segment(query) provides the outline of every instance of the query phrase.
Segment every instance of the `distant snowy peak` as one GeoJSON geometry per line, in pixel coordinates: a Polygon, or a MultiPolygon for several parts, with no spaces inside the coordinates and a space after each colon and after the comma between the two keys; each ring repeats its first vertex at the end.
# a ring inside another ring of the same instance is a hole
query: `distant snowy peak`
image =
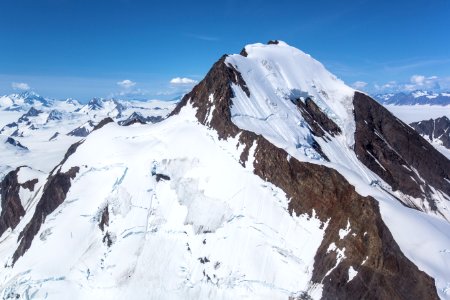
{"type": "Polygon", "coordinates": [[[123,112],[125,111],[129,103],[125,101],[120,101],[113,99],[93,98],[85,105],[77,110],[78,112],[87,114],[91,112],[101,112],[107,115],[111,115],[115,117],[121,117],[123,112]]]}
{"type": "Polygon", "coordinates": [[[67,104],[75,106],[79,106],[80,105],[79,101],[76,100],[71,98],[69,98],[64,101],[67,104]]]}
{"type": "Polygon", "coordinates": [[[152,116],[144,117],[141,113],[137,112],[134,112],[126,119],[118,122],[119,125],[123,126],[127,126],[138,123],[140,124],[155,123],[162,121],[164,118],[161,116],[152,116]]]}
{"type": "Polygon", "coordinates": [[[5,142],[5,143],[10,145],[14,147],[19,150],[28,150],[28,148],[20,143],[20,142],[15,139],[11,137],[8,137],[5,142]]]}
{"type": "Polygon", "coordinates": [[[66,134],[70,136],[84,137],[88,136],[90,132],[92,132],[96,125],[93,121],[90,120],[66,134]]]}
{"type": "Polygon", "coordinates": [[[378,94],[373,97],[384,105],[392,104],[393,105],[414,105],[418,104],[441,105],[450,105],[450,92],[438,92],[418,90],[408,93],[402,92],[398,93],[378,94]]]}
{"type": "Polygon", "coordinates": [[[0,97],[0,109],[4,110],[17,111],[22,111],[27,110],[31,107],[51,107],[55,101],[51,99],[45,98],[34,92],[27,91],[19,94],[13,94],[0,97]]]}
{"type": "Polygon", "coordinates": [[[418,122],[414,122],[410,124],[415,130],[433,144],[441,145],[446,148],[450,150],[450,120],[445,116],[439,118],[426,120],[418,122]]]}

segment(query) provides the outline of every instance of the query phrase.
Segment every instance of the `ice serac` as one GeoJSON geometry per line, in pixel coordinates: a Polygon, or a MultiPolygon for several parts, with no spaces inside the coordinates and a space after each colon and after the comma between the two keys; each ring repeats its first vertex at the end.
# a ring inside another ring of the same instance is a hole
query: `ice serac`
{"type": "Polygon", "coordinates": [[[318,62],[282,42],[272,42],[268,45],[257,44],[245,47],[239,56],[225,56],[216,62],[205,78],[182,100],[173,113],[177,114],[188,104],[196,108],[196,116],[199,122],[215,130],[221,139],[238,138],[239,144],[244,145],[240,160],[244,166],[253,168],[255,174],[281,188],[290,199],[289,210],[294,214],[306,214],[318,216],[327,225],[324,238],[316,254],[311,284],[323,284],[323,299],[373,298],[407,299],[413,296],[423,299],[439,299],[433,279],[416,267],[402,252],[381,217],[377,201],[371,197],[363,197],[334,169],[318,164],[301,161],[290,154],[298,148],[285,147],[288,151],[278,146],[298,143],[307,148],[311,136],[330,138],[343,132],[345,143],[349,146],[354,144],[353,92],[324,70],[318,62]],[[352,235],[341,237],[341,229],[351,226],[352,235]],[[286,60],[295,68],[287,70],[280,66],[286,60]],[[358,271],[350,280],[349,269],[358,271]],[[272,54],[265,57],[266,50],[272,54]],[[307,114],[309,119],[304,125],[307,114]]]}
{"type": "Polygon", "coordinates": [[[449,214],[440,209],[436,201],[442,197],[446,203],[450,200],[450,161],[423,138],[413,129],[395,117],[385,108],[365,94],[356,92],[354,99],[354,110],[356,123],[355,142],[355,151],[359,159],[371,170],[378,175],[392,187],[394,191],[398,190],[409,196],[424,200],[417,202],[406,202],[407,205],[426,211],[430,209],[438,214],[442,214],[445,218],[449,219],[449,214]]]}

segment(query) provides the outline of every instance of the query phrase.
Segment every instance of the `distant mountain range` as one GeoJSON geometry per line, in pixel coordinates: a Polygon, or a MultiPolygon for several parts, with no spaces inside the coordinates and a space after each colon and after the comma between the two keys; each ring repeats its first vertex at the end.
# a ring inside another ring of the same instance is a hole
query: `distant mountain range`
{"type": "Polygon", "coordinates": [[[102,120],[109,118],[122,126],[126,126],[137,123],[141,124],[158,122],[164,119],[175,106],[176,102],[155,100],[147,101],[134,101],[111,99],[93,98],[88,103],[82,104],[75,99],[57,100],[44,97],[34,92],[26,92],[22,93],[0,96],[0,149],[3,159],[0,163],[0,174],[17,162],[21,164],[35,164],[28,161],[38,158],[37,164],[42,171],[58,161],[70,145],[89,135],[102,120]]]}
{"type": "Polygon", "coordinates": [[[401,93],[396,93],[378,94],[374,95],[375,99],[382,104],[387,105],[414,105],[418,104],[441,105],[450,105],[450,92],[438,92],[440,93],[429,91],[417,90],[409,93],[399,92],[401,93]]]}
{"type": "Polygon", "coordinates": [[[436,147],[440,145],[450,150],[450,119],[444,115],[443,117],[416,122],[411,123],[410,126],[414,128],[415,130],[436,147]]]}

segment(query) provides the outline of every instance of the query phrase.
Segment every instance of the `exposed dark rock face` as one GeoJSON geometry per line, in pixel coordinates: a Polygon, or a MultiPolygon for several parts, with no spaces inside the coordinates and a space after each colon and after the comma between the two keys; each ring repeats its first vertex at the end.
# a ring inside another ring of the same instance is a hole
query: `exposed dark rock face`
{"type": "Polygon", "coordinates": [[[409,125],[414,128],[420,135],[425,136],[431,141],[437,140],[441,141],[443,146],[450,149],[450,120],[445,116],[435,119],[426,120],[418,122],[414,122],[409,125]]]}
{"type": "Polygon", "coordinates": [[[23,132],[21,132],[17,129],[9,136],[14,137],[23,137],[23,132]]]}
{"type": "Polygon", "coordinates": [[[42,111],[38,110],[33,107],[31,107],[27,113],[21,116],[18,120],[19,124],[20,123],[28,122],[29,121],[29,117],[35,117],[42,113],[42,111]]]}
{"type": "Polygon", "coordinates": [[[83,140],[81,141],[80,141],[71,145],[68,150],[67,150],[61,163],[52,170],[51,174],[53,174],[58,167],[64,164],[71,155],[76,152],[77,148],[85,141],[83,140]]]}
{"type": "Polygon", "coordinates": [[[295,102],[301,113],[304,118],[310,127],[311,130],[315,136],[319,137],[323,137],[326,132],[333,136],[341,133],[341,129],[320,109],[314,101],[307,97],[304,103],[299,99],[295,102]]]}
{"type": "Polygon", "coordinates": [[[131,115],[126,119],[117,123],[122,126],[129,126],[133,124],[139,123],[140,124],[154,123],[161,122],[164,118],[160,116],[151,116],[145,117],[141,114],[137,112],[133,112],[133,114],[131,115]]]}
{"type": "Polygon", "coordinates": [[[52,137],[50,137],[49,141],[55,140],[60,134],[59,132],[55,132],[54,136],[53,134],[52,137]]]}
{"type": "Polygon", "coordinates": [[[57,209],[64,201],[71,186],[71,181],[79,171],[79,167],[72,167],[66,172],[61,172],[61,167],[83,142],[82,140],[69,147],[61,163],[52,170],[43,189],[43,193],[37,205],[32,218],[19,235],[18,240],[20,243],[13,255],[13,264],[29,249],[35,236],[39,231],[47,216],[57,209]]]}
{"type": "Polygon", "coordinates": [[[206,125],[208,115],[212,111],[212,118],[209,126],[216,129],[220,138],[226,138],[229,136],[235,136],[241,130],[231,122],[231,115],[230,108],[232,103],[233,93],[231,83],[238,84],[249,97],[250,92],[243,79],[240,73],[232,67],[225,64],[226,54],[219,61],[215,63],[204,79],[197,85],[193,89],[190,93],[186,94],[181,101],[170,115],[178,114],[181,109],[189,102],[197,109],[196,116],[199,122],[206,125]],[[213,111],[209,101],[209,95],[214,94],[214,102],[215,108],[213,111]]]}
{"type": "Polygon", "coordinates": [[[438,299],[433,279],[421,271],[404,256],[388,229],[381,219],[377,201],[370,197],[363,197],[356,193],[353,187],[337,171],[323,166],[300,162],[294,159],[286,160],[287,154],[284,150],[277,148],[261,137],[257,137],[258,146],[255,155],[255,174],[278,186],[285,191],[290,199],[289,210],[298,213],[311,213],[312,209],[323,222],[329,221],[323,241],[316,254],[312,281],[324,284],[323,299],[409,299],[413,295],[418,299],[438,299]],[[334,270],[337,261],[336,251],[327,251],[333,242],[339,250],[345,248],[345,257],[334,270]],[[345,229],[348,221],[351,225],[351,233],[341,240],[339,236],[339,229],[345,229]],[[351,266],[359,273],[349,282],[348,271],[351,266]],[[332,269],[331,273],[326,275],[332,269]]]}
{"type": "Polygon", "coordinates": [[[70,170],[64,173],[60,172],[50,176],[44,187],[43,195],[37,205],[33,217],[20,234],[18,239],[20,243],[13,256],[13,263],[27,251],[31,245],[35,235],[39,232],[41,226],[44,222],[47,216],[55,210],[65,199],[66,195],[70,188],[71,184],[71,179],[74,179],[79,169],[78,167],[72,167],[70,170]]]}
{"type": "Polygon", "coordinates": [[[103,232],[104,230],[106,228],[104,227],[109,225],[109,211],[108,206],[106,206],[103,211],[101,217],[99,225],[99,227],[103,232]]]}
{"type": "Polygon", "coordinates": [[[38,179],[36,177],[35,179],[29,180],[23,183],[24,184],[20,184],[23,188],[27,189],[31,192],[33,192],[36,184],[38,183],[38,179]]]}
{"type": "Polygon", "coordinates": [[[167,181],[171,179],[168,175],[157,173],[156,172],[155,177],[156,181],[158,182],[162,180],[165,181],[167,181]]]}
{"type": "Polygon", "coordinates": [[[247,53],[245,48],[243,48],[240,53],[240,55],[244,56],[245,57],[249,56],[248,55],[248,53],[247,53]]]}
{"type": "MultiPolygon", "coordinates": [[[[4,134],[4,132],[8,130],[10,128],[18,127],[18,124],[15,122],[11,122],[13,123],[9,123],[4,126],[0,131],[0,134],[4,134]]],[[[16,131],[18,131],[17,128],[16,131]]]]}
{"type": "Polygon", "coordinates": [[[63,117],[62,112],[59,111],[54,109],[50,112],[46,122],[49,123],[47,122],[54,121],[58,121],[63,119],[63,117]]]}
{"type": "Polygon", "coordinates": [[[103,103],[102,99],[98,98],[93,98],[88,102],[87,106],[92,110],[98,110],[102,109],[104,104],[103,103]]]}
{"type": "Polygon", "coordinates": [[[33,192],[38,179],[32,179],[21,184],[18,181],[18,174],[21,168],[20,167],[8,173],[3,179],[0,184],[0,196],[1,203],[0,226],[0,238],[5,231],[9,228],[13,229],[19,224],[20,220],[24,215],[25,211],[21,203],[19,192],[21,187],[33,192]]]}
{"type": "Polygon", "coordinates": [[[11,137],[8,137],[6,141],[4,142],[7,144],[9,144],[21,150],[30,150],[25,146],[23,145],[18,141],[11,137]]]}
{"type": "Polygon", "coordinates": [[[92,131],[93,131],[97,130],[110,123],[112,123],[115,121],[112,118],[108,117],[104,119],[97,124],[92,131]]]}
{"type": "Polygon", "coordinates": [[[95,125],[94,124],[90,119],[87,123],[80,126],[67,133],[67,135],[71,136],[84,137],[88,136],[91,131],[93,131],[90,129],[94,128],[95,125]]]}
{"type": "Polygon", "coordinates": [[[108,248],[112,246],[113,242],[111,238],[111,236],[109,232],[107,231],[104,236],[102,240],[102,241],[108,248]]]}
{"type": "Polygon", "coordinates": [[[14,229],[19,223],[22,216],[23,218],[25,211],[22,206],[21,201],[19,195],[19,191],[21,186],[18,182],[17,174],[21,168],[17,168],[17,169],[8,173],[0,183],[1,194],[1,203],[0,226],[0,238],[8,228],[14,229]]]}
{"type": "MultiPolygon", "coordinates": [[[[381,218],[377,201],[370,197],[363,197],[356,193],[354,188],[336,171],[324,166],[301,162],[293,158],[287,159],[288,153],[284,150],[276,147],[261,136],[251,132],[239,129],[231,120],[230,110],[233,94],[230,83],[238,84],[248,94],[250,93],[238,71],[224,62],[223,56],[213,67],[204,79],[181,101],[172,114],[177,114],[188,102],[197,109],[196,116],[199,122],[216,130],[222,139],[239,135],[239,141],[246,145],[239,160],[244,166],[248,159],[249,148],[256,143],[255,158],[253,165],[255,174],[283,189],[290,200],[289,211],[299,214],[305,213],[311,215],[313,210],[323,223],[329,221],[323,241],[316,255],[312,281],[324,284],[323,299],[409,299],[413,297],[419,299],[438,299],[433,279],[419,269],[404,256],[381,218]],[[346,258],[336,267],[336,251],[327,251],[331,243],[335,243],[337,248],[344,249],[346,258]],[[345,229],[348,221],[355,236],[349,235],[341,240],[339,236],[339,229],[345,229]],[[350,265],[359,273],[349,283],[348,272],[350,265]],[[216,106],[211,121],[207,122],[212,105],[216,106]],[[215,95],[213,103],[208,100],[211,94],[215,95]]],[[[320,112],[311,103],[309,108],[304,108],[317,123],[316,117],[320,118],[320,112]]],[[[326,121],[319,121],[331,132],[338,133],[337,129],[326,121]]]]}
{"type": "Polygon", "coordinates": [[[279,41],[277,40],[269,40],[267,44],[270,45],[278,45],[279,43],[279,41]]]}
{"type": "Polygon", "coordinates": [[[432,208],[437,209],[431,197],[428,184],[450,196],[450,161],[425,140],[418,133],[395,117],[389,111],[365,94],[356,92],[353,100],[356,125],[355,140],[355,151],[360,161],[389,184],[395,189],[414,197],[427,199],[432,208]],[[417,170],[421,178],[414,172],[413,168],[417,170]]]}

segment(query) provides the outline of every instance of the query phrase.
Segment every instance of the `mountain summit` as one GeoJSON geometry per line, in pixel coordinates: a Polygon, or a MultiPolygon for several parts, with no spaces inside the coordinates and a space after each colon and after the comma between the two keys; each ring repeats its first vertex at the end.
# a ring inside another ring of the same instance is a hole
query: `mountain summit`
{"type": "Polygon", "coordinates": [[[60,162],[46,175],[27,165],[8,172],[1,183],[0,248],[2,255],[0,273],[3,277],[2,296],[12,298],[30,295],[57,299],[69,292],[76,298],[234,299],[238,298],[267,299],[428,299],[449,298],[450,200],[450,162],[417,133],[368,96],[345,85],[309,55],[280,41],[272,41],[267,44],[248,45],[238,54],[224,56],[215,63],[204,79],[185,95],[169,117],[158,123],[121,126],[109,119],[69,148],[60,162]]]}

